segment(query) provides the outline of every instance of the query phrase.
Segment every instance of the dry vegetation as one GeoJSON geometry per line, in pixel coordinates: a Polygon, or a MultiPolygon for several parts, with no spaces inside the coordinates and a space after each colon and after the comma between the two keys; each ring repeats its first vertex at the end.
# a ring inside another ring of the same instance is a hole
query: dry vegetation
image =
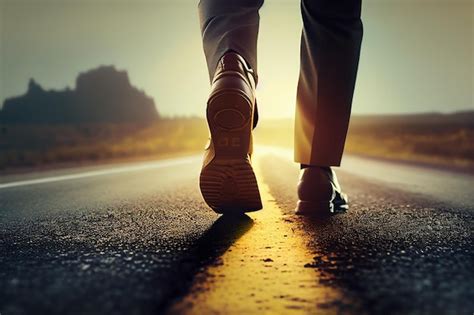
{"type": "MultiPolygon", "coordinates": [[[[51,125],[18,125],[0,126],[0,169],[7,169],[32,166],[41,166],[61,163],[140,159],[154,158],[165,155],[181,154],[202,151],[208,136],[207,125],[202,118],[178,118],[176,119],[163,119],[146,126],[127,124],[51,125]]],[[[474,173],[474,111],[460,114],[447,115],[377,116],[353,117],[346,145],[346,153],[444,166],[456,167],[474,173]]],[[[289,119],[284,120],[261,120],[255,134],[255,143],[261,144],[293,147],[293,121],[289,119]]]]}
{"type": "Polygon", "coordinates": [[[418,126],[408,125],[404,126],[388,125],[371,128],[363,127],[356,127],[352,128],[346,146],[346,151],[351,153],[398,160],[419,162],[429,164],[447,166],[474,171],[474,128],[447,126],[433,126],[426,128],[428,126],[418,126]]]}
{"type": "MultiPolygon", "coordinates": [[[[345,149],[346,153],[356,154],[366,156],[450,167],[474,172],[474,111],[449,115],[432,114],[403,116],[357,116],[352,119],[345,149]]],[[[262,121],[256,133],[256,141],[262,144],[275,145],[287,147],[293,147],[293,120],[262,121]]]]}
{"type": "Polygon", "coordinates": [[[92,161],[121,160],[152,158],[165,155],[192,152],[196,152],[204,147],[208,134],[206,125],[202,119],[190,118],[188,119],[163,119],[149,125],[119,124],[56,125],[10,125],[0,127],[0,147],[2,152],[0,156],[0,169],[14,168],[29,166],[41,166],[60,163],[92,161]]]}

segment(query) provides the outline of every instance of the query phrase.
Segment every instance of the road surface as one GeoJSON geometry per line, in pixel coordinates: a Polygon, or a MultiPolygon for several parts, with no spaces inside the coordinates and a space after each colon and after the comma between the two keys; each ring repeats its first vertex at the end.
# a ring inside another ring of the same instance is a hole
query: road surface
{"type": "Polygon", "coordinates": [[[340,181],[350,197],[350,212],[324,220],[310,220],[297,217],[291,214],[296,201],[295,187],[298,176],[298,167],[290,161],[290,150],[260,147],[254,160],[265,210],[236,218],[220,217],[208,209],[202,200],[197,186],[201,157],[195,156],[141,163],[88,167],[0,177],[0,315],[21,314],[242,314],[472,314],[474,310],[473,222],[474,200],[474,176],[418,166],[346,156],[339,173],[340,181]]]}

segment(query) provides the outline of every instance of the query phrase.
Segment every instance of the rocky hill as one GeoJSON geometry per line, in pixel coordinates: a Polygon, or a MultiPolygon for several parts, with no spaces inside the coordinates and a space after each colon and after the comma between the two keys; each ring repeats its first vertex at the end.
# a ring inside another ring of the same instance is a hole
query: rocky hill
{"type": "Polygon", "coordinates": [[[34,79],[30,79],[27,92],[21,96],[6,99],[0,112],[0,122],[6,124],[35,124],[102,123],[151,122],[159,118],[153,99],[131,85],[127,72],[117,70],[112,66],[102,66],[95,69],[82,73],[77,77],[75,89],[67,89],[59,91],[44,90],[34,79]]]}

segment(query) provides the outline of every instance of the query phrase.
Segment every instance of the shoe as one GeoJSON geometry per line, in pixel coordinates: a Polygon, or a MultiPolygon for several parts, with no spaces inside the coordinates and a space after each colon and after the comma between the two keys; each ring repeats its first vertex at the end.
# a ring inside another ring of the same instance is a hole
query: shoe
{"type": "Polygon", "coordinates": [[[233,52],[229,52],[222,57],[217,67],[212,84],[211,91],[207,105],[207,120],[210,132],[210,139],[205,151],[204,160],[200,176],[200,187],[202,195],[205,201],[215,212],[223,214],[230,213],[240,213],[254,211],[261,209],[262,205],[255,174],[251,165],[252,143],[252,134],[255,105],[255,82],[252,71],[241,56],[233,52]]]}
{"type": "Polygon", "coordinates": [[[300,180],[298,184],[298,194],[299,200],[296,208],[295,213],[299,215],[318,216],[322,216],[344,212],[348,210],[348,196],[342,192],[335,173],[330,167],[310,167],[312,166],[301,169],[300,180]]]}

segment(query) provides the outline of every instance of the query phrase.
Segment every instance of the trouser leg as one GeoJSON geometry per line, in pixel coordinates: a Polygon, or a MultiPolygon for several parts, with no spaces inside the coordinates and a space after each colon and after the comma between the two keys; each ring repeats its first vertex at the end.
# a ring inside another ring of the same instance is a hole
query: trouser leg
{"type": "Polygon", "coordinates": [[[238,53],[245,59],[256,75],[257,71],[257,41],[259,25],[259,9],[263,4],[263,0],[201,0],[198,5],[204,51],[208,68],[210,80],[212,80],[219,59],[228,51],[234,51],[238,53]]]}
{"type": "Polygon", "coordinates": [[[298,84],[295,126],[295,161],[302,164],[325,166],[339,166],[341,160],[350,116],[352,100],[358,65],[362,37],[361,6],[361,0],[301,0],[301,9],[303,21],[303,28],[301,40],[301,48],[300,75],[298,84]]]}

